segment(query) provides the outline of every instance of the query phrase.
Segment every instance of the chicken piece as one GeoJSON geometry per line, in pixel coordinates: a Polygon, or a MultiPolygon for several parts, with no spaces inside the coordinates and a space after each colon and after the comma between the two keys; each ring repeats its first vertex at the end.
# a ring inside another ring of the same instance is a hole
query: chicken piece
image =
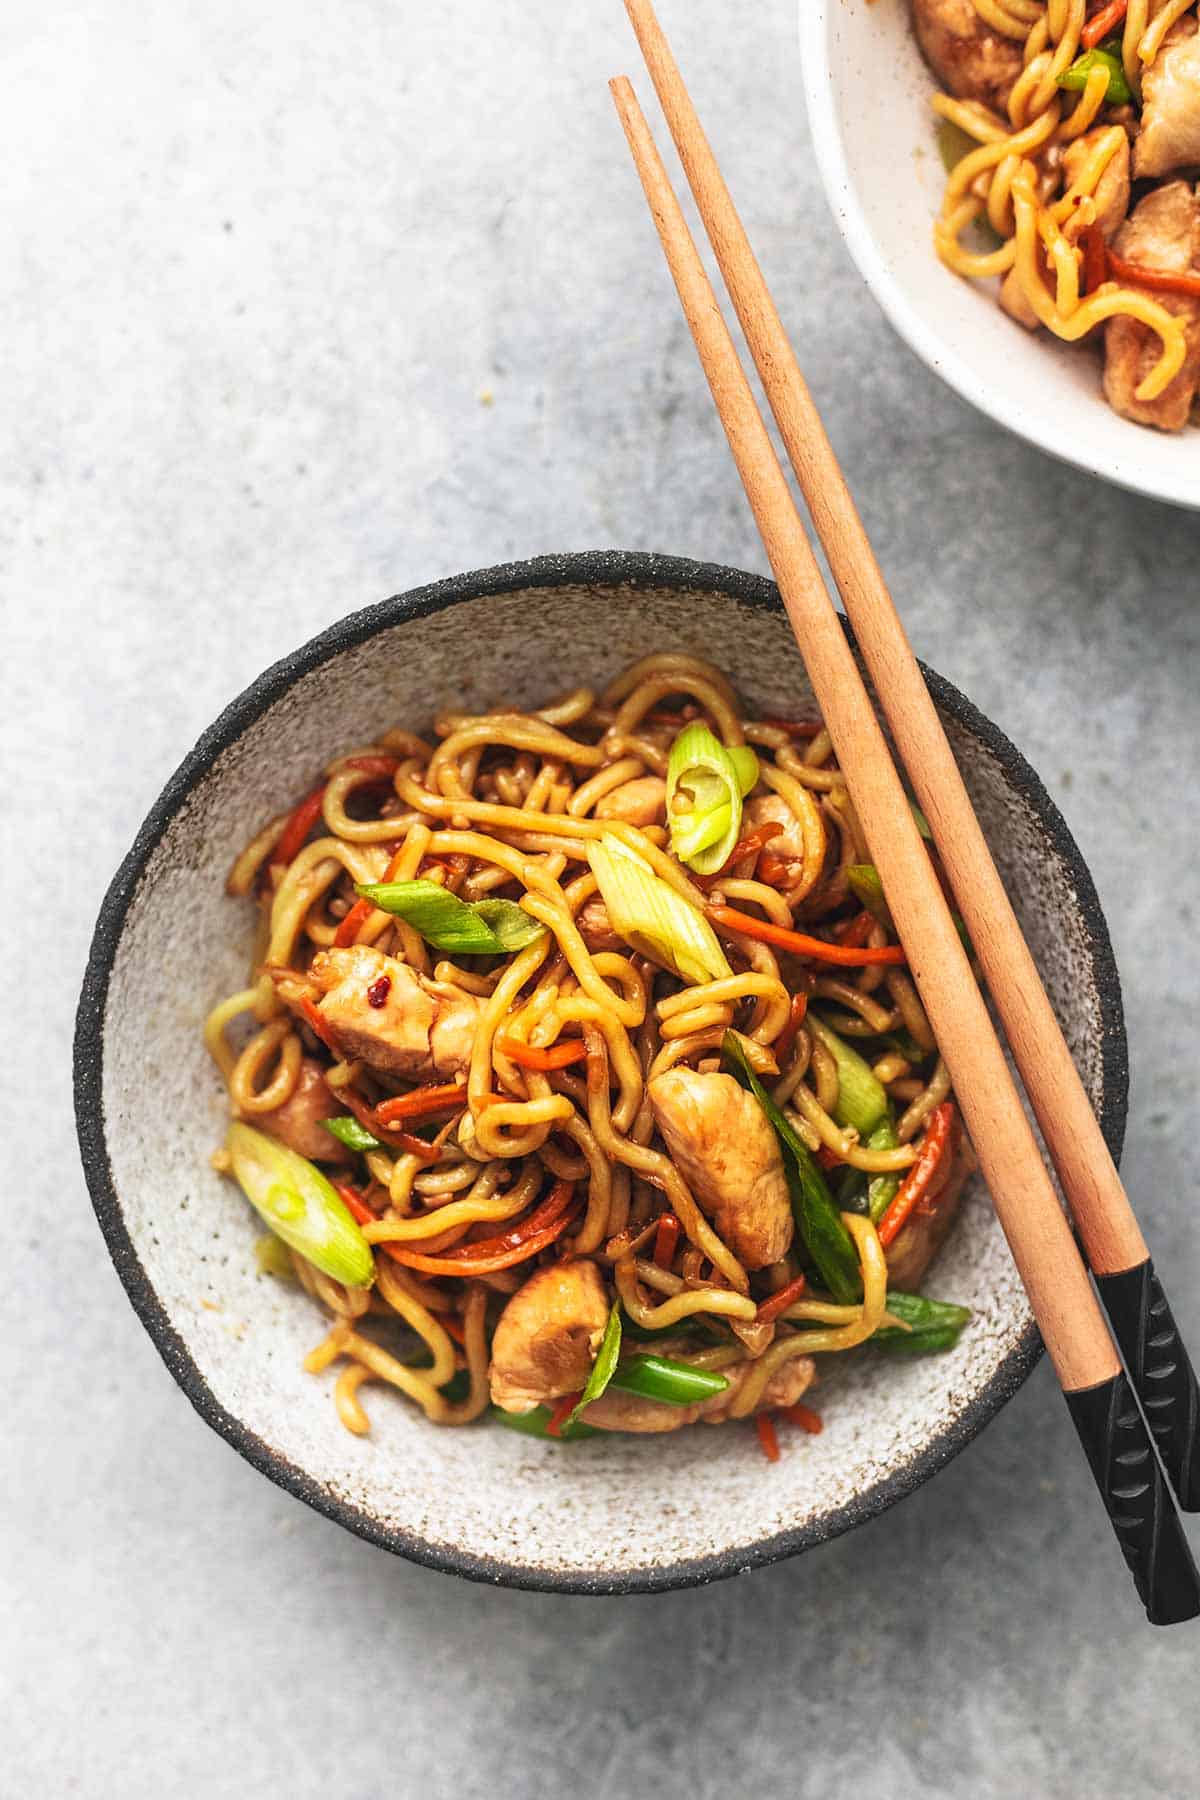
{"type": "MultiPolygon", "coordinates": [[[[1110,240],[1125,221],[1130,199],[1130,146],[1126,136],[1106,164],[1091,198],[1095,208],[1094,223],[1098,225],[1106,241],[1110,240]]],[[[1088,131],[1065,148],[1062,160],[1064,187],[1068,190],[1081,174],[1100,138],[1108,136],[1109,127],[1088,131]]],[[[1085,228],[1087,209],[1078,207],[1063,225],[1063,235],[1075,244],[1085,228]]]]}
{"type": "MultiPolygon", "coordinates": [[[[1111,318],[1106,326],[1104,392],[1113,409],[1129,419],[1171,432],[1187,425],[1200,381],[1200,299],[1163,291],[1139,290],[1185,321],[1187,352],[1183,366],[1161,395],[1152,400],[1138,401],[1135,389],[1158,360],[1161,346],[1159,336],[1143,323],[1123,314],[1111,318]]],[[[1188,181],[1175,181],[1151,191],[1141,200],[1114,239],[1119,256],[1143,267],[1178,273],[1200,274],[1200,204],[1188,181]]]]}
{"type": "Polygon", "coordinates": [[[780,795],[770,794],[749,800],[744,809],[743,835],[760,825],[772,822],[778,823],[782,829],[769,839],[768,847],[776,855],[787,860],[802,861],[805,853],[803,833],[800,823],[792,809],[780,795]]]}
{"type": "Polygon", "coordinates": [[[653,1078],[647,1089],[657,1125],[670,1153],[701,1208],[712,1218],[718,1233],[747,1269],[757,1269],[778,1261],[790,1247],[794,1229],[788,1187],[781,1153],[773,1130],[757,1101],[727,1073],[695,1071],[680,1065],[653,1078]]]}
{"type": "MultiPolygon", "coordinates": [[[[584,1422],[597,1429],[642,1434],[672,1431],[699,1421],[709,1424],[721,1424],[728,1420],[729,1408],[753,1365],[745,1362],[726,1371],[729,1387],[709,1400],[688,1406],[678,1406],[645,1399],[610,1387],[598,1400],[591,1402],[581,1415],[584,1422]]],[[[798,1356],[785,1363],[771,1376],[753,1413],[795,1404],[812,1384],[816,1374],[813,1358],[798,1356]]]]}
{"type": "Polygon", "coordinates": [[[593,952],[621,952],[627,948],[625,942],[613,929],[604,901],[597,896],[583,905],[576,919],[576,924],[588,949],[593,952]]]}
{"type": "Polygon", "coordinates": [[[608,1321],[609,1307],[603,1279],[592,1261],[577,1260],[547,1266],[534,1273],[506,1303],[493,1335],[490,1385],[492,1402],[505,1411],[522,1413],[584,1388],[608,1321]]]}
{"type": "Polygon", "coordinates": [[[902,1229],[886,1253],[889,1286],[901,1292],[917,1293],[930,1265],[944,1244],[959,1210],[965,1181],[976,1165],[973,1152],[960,1150],[945,1184],[936,1197],[934,1209],[928,1213],[916,1212],[902,1229]]]}
{"type": "Polygon", "coordinates": [[[465,1069],[469,1061],[480,1011],[480,1000],[451,984],[435,982],[372,947],[362,945],[320,952],[313,958],[309,976],[324,993],[318,1007],[323,1022],[340,1055],[360,1059],[387,1075],[416,1079],[452,1076],[465,1069]]]}
{"type": "Polygon", "coordinates": [[[1194,13],[1181,18],[1167,35],[1158,54],[1143,74],[1141,127],[1133,148],[1134,175],[1138,179],[1163,176],[1179,169],[1200,165],[1200,33],[1194,13]]]}
{"type": "Polygon", "coordinates": [[[912,0],[914,29],[923,54],[947,92],[958,98],[978,100],[1004,116],[1008,93],[1023,67],[1022,46],[1018,41],[989,28],[970,0],[912,0]]]}
{"type": "Polygon", "coordinates": [[[264,1130],[297,1154],[311,1161],[344,1162],[352,1159],[353,1153],[322,1126],[321,1121],[341,1115],[346,1110],[338,1102],[326,1082],[321,1065],[313,1058],[306,1057],[301,1060],[299,1078],[291,1096],[284,1104],[270,1113],[259,1115],[256,1121],[264,1130]]]}
{"type": "Polygon", "coordinates": [[[599,820],[619,820],[643,828],[656,824],[664,824],[666,819],[666,781],[657,775],[649,775],[625,782],[600,799],[595,805],[594,816],[599,820]]]}

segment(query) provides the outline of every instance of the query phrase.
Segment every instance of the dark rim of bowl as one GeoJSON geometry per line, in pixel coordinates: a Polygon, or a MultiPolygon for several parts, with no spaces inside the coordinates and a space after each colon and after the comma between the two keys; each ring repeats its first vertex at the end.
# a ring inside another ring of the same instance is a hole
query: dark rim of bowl
{"type": "MultiPolygon", "coordinates": [[[[877,1515],[914,1490],[959,1453],[1020,1387],[1041,1355],[1041,1338],[1032,1323],[982,1391],[916,1455],[862,1495],[802,1526],[752,1544],[660,1567],[564,1572],[468,1553],[393,1529],[338,1496],[270,1446],[217,1401],[161,1303],[137,1254],[124,1220],[106,1146],[102,1095],[105,1010],[110,976],[128,911],[152,854],[180,807],[223,752],[303,675],[387,628],[467,601],[527,589],[591,586],[703,591],[756,608],[782,611],[776,585],[758,575],[652,553],[608,551],[553,555],[462,574],[355,611],[270,667],[222,712],[171,777],[141,827],[102,901],[77,1011],[74,1051],[75,1112],[84,1172],[104,1239],[128,1296],[172,1375],[203,1419],[271,1480],[362,1538],[426,1567],[486,1583],[533,1590],[588,1594],[650,1593],[704,1584],[762,1567],[834,1538],[877,1515]]],[[[1028,800],[1073,886],[1095,976],[1102,1015],[1102,1129],[1115,1158],[1121,1153],[1127,1109],[1128,1061],[1120,983],[1108,932],[1092,877],[1065,821],[1034,770],[1006,736],[949,682],[922,666],[936,704],[994,754],[1014,790],[1028,800]]]]}

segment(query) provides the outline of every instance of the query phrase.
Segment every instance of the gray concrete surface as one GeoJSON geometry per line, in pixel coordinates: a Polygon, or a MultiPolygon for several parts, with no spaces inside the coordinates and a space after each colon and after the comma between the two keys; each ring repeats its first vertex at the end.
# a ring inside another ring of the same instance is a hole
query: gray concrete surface
{"type": "MultiPolygon", "coordinates": [[[[77,1166],[69,1109],[70,1016],[102,888],[165,777],[219,708],[268,662],[348,608],[445,573],[559,547],[644,546],[757,568],[763,563],[627,164],[603,83],[636,61],[618,0],[467,0],[436,8],[393,0],[7,0],[2,15],[0,364],[5,890],[9,1043],[0,1095],[6,1122],[1,1674],[4,1796],[398,1796],[546,1800],[553,1796],[873,1793],[894,1800],[1195,1795],[1200,1631],[1154,1632],[1142,1622],[1045,1367],[979,1442],[926,1489],[871,1527],[797,1562],[727,1586],[646,1601],[560,1599],[474,1589],[372,1552],[267,1484],[196,1420],[160,1364],[109,1267],[77,1166]]],[[[1126,1171],[1192,1342],[1200,1342],[1196,1137],[1197,522],[1060,469],[967,411],[893,338],[840,248],[806,148],[789,0],[664,0],[664,11],[919,647],[1023,745],[1061,802],[1097,876],[1124,971],[1135,1076],[1126,1171]]]]}

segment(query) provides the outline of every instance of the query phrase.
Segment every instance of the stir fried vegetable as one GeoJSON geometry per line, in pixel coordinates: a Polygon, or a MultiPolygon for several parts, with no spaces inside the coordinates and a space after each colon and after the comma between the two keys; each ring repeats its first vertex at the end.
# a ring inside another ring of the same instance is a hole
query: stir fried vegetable
{"type": "Polygon", "coordinates": [[[333,1186],[315,1165],[254,1128],[235,1121],[229,1127],[225,1145],[234,1175],[250,1203],[270,1227],[273,1233],[329,1277],[351,1288],[370,1288],[376,1275],[373,1254],[357,1223],[333,1186]]]}
{"type": "Polygon", "coordinates": [[[648,1354],[640,1354],[618,1365],[608,1384],[617,1389],[647,1399],[673,1405],[691,1405],[713,1397],[727,1389],[730,1384],[725,1376],[668,1359],[648,1354]]]}
{"type": "Polygon", "coordinates": [[[797,1228],[809,1255],[834,1299],[841,1304],[852,1304],[862,1297],[858,1257],[852,1240],[816,1160],[757,1078],[735,1033],[727,1031],[722,1046],[725,1058],[739,1082],[753,1093],[769,1119],[780,1145],[797,1228]]]}
{"type": "Polygon", "coordinates": [[[858,1131],[861,1137],[868,1137],[889,1114],[888,1095],[868,1063],[815,1014],[810,1014],[808,1024],[813,1035],[832,1055],[837,1065],[839,1089],[834,1115],[838,1123],[858,1131]]]}
{"type": "Polygon", "coordinates": [[[554,1417],[551,1408],[541,1405],[526,1413],[512,1413],[495,1406],[490,1407],[491,1418],[512,1431],[548,1441],[568,1442],[581,1440],[599,1435],[596,1429],[580,1421],[561,1425],[554,1434],[548,1429],[554,1417]]]}
{"type": "Polygon", "coordinates": [[[878,1348],[896,1354],[917,1355],[940,1351],[954,1346],[971,1315],[968,1308],[920,1296],[889,1290],[887,1304],[889,1313],[910,1327],[908,1332],[891,1325],[877,1330],[869,1341],[878,1348]]]}
{"type": "Polygon", "coordinates": [[[321,1120],[322,1126],[336,1139],[351,1150],[362,1153],[383,1149],[382,1141],[375,1136],[355,1117],[350,1114],[321,1120]]]}
{"type": "Polygon", "coordinates": [[[730,977],[732,972],[711,925],[697,907],[652,871],[648,863],[617,836],[607,832],[589,847],[589,860],[614,930],[633,948],[690,984],[730,977]]]}
{"type": "Polygon", "coordinates": [[[666,800],[672,850],[679,860],[700,874],[710,874],[722,867],[739,838],[743,795],[752,789],[758,778],[758,762],[751,750],[729,751],[703,724],[696,723],[686,726],[675,739],[668,759],[666,800]]]}
{"type": "Polygon", "coordinates": [[[577,1422],[584,1407],[600,1397],[606,1390],[614,1376],[620,1355],[622,1340],[621,1309],[618,1302],[613,1305],[596,1358],[582,1393],[567,1417],[567,1425],[577,1422]]]}
{"type": "Polygon", "coordinates": [[[466,903],[434,881],[423,880],[356,885],[356,892],[373,906],[405,920],[433,947],[454,954],[502,954],[520,950],[535,940],[546,929],[514,903],[499,898],[466,903]]]}
{"type": "Polygon", "coordinates": [[[902,965],[908,960],[900,945],[887,945],[877,948],[835,944],[773,923],[724,905],[712,905],[707,908],[709,918],[725,928],[790,951],[801,957],[846,966],[864,966],[874,964],[902,965]]]}
{"type": "Polygon", "coordinates": [[[1108,104],[1123,105],[1131,102],[1134,96],[1126,76],[1121,56],[1103,45],[1084,51],[1056,80],[1060,88],[1073,91],[1085,90],[1090,74],[1097,69],[1104,69],[1108,76],[1108,84],[1104,99],[1108,104]]]}
{"type": "Polygon", "coordinates": [[[956,1112],[953,1102],[945,1101],[935,1109],[930,1118],[917,1160],[909,1167],[893,1200],[882,1217],[879,1227],[880,1240],[885,1249],[890,1247],[927,1191],[944,1158],[951,1152],[956,1112]]]}

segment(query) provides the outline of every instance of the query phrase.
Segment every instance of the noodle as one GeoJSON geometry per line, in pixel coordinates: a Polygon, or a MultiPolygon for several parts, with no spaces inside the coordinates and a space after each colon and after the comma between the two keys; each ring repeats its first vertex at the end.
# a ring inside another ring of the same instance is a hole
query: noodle
{"type": "MultiPolygon", "coordinates": [[[[709,663],[675,652],[643,658],[597,697],[582,686],[541,710],[443,714],[432,742],[400,727],[331,761],[300,809],[308,837],[282,812],[232,862],[229,893],[257,903],[259,924],[250,979],[206,1016],[203,1039],[227,1087],[230,1111],[322,1167],[350,1204],[374,1267],[372,1287],[347,1286],[292,1248],[285,1262],[330,1326],[303,1366],[331,1378],[336,1415],[354,1436],[372,1430],[360,1392],[368,1381],[406,1396],[433,1424],[463,1425],[485,1413],[498,1381],[495,1341],[542,1273],[558,1274],[567,1292],[585,1270],[632,1333],[671,1331],[667,1363],[730,1378],[715,1417],[743,1419],[808,1384],[812,1353],[848,1350],[888,1323],[886,1262],[870,1218],[846,1212],[846,1233],[861,1270],[862,1302],[840,1305],[812,1272],[812,1287],[776,1316],[758,1309],[813,1264],[796,1230],[774,1130],[726,1071],[727,1033],[785,1111],[795,1135],[848,1178],[893,1177],[913,1165],[950,1092],[941,1061],[929,1072],[883,1041],[900,1026],[931,1056],[934,1041],[911,981],[901,968],[812,966],[743,932],[722,933],[730,971],[688,986],[614,934],[588,851],[601,836],[614,836],[695,908],[715,897],[776,925],[834,936],[853,924],[855,943],[887,944],[889,929],[859,911],[844,872],[867,853],[827,732],[816,724],[802,746],[777,722],[746,723],[727,679],[709,663]],[[628,784],[665,771],[671,738],[693,719],[707,721],[727,746],[755,745],[759,777],[745,803],[785,804],[799,851],[781,878],[754,847],[737,857],[738,876],[701,882],[672,854],[664,811],[648,826],[595,815],[628,784]],[[403,918],[355,892],[382,881],[435,883],[462,902],[498,897],[527,916],[526,942],[501,956],[440,951],[403,918]],[[750,1105],[765,1142],[743,1125],[715,1153],[732,1161],[733,1212],[713,1200],[711,1167],[680,1150],[660,1109],[666,1075],[692,1092],[750,1105]],[[896,1142],[871,1149],[838,1120],[845,1095],[838,1057],[802,1023],[805,1004],[819,1008],[826,1028],[861,1043],[890,1106],[902,1102],[896,1142]],[[763,1195],[782,1237],[759,1251],[738,1209],[763,1195]],[[767,1159],[741,1181],[739,1157],[767,1159]]],[[[928,1186],[932,1198],[957,1191],[949,1157],[928,1186]]],[[[995,0],[1010,22],[1024,21],[1026,0],[995,0]]],[[[623,1404],[670,1412],[667,1401],[628,1398],[623,1404]]],[[[237,1172],[229,1148],[213,1164],[237,1172]]]]}

